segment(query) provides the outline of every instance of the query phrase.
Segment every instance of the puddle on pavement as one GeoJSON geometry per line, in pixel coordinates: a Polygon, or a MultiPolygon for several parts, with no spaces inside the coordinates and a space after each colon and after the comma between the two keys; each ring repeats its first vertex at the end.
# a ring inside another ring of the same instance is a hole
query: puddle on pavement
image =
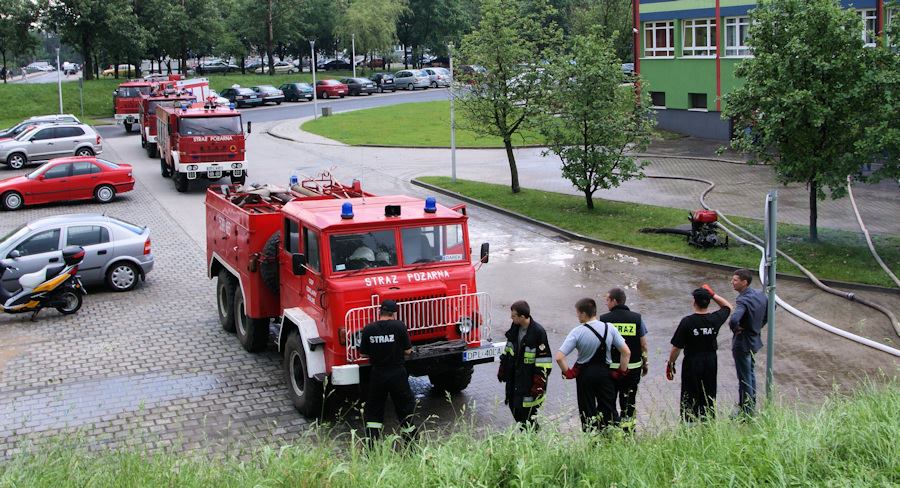
{"type": "Polygon", "coordinates": [[[99,421],[101,417],[155,407],[164,402],[181,398],[197,397],[216,387],[217,380],[214,375],[201,375],[179,376],[167,374],[147,374],[143,375],[132,375],[48,386],[33,393],[22,394],[10,399],[0,399],[0,432],[28,427],[37,430],[72,427],[99,421]]]}

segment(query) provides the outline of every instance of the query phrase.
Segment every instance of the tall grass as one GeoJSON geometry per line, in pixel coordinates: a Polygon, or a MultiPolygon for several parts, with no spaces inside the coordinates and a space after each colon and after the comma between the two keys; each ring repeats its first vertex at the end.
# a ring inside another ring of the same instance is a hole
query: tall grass
{"type": "Polygon", "coordinates": [[[244,456],[209,458],[199,454],[157,453],[135,450],[90,452],[80,443],[57,439],[33,453],[18,455],[0,466],[0,487],[97,487],[166,486],[191,487],[262,486],[377,486],[396,487],[465,486],[619,486],[854,486],[897,486],[900,482],[900,390],[895,380],[882,389],[868,388],[852,397],[834,397],[815,412],[799,412],[783,408],[766,409],[755,420],[745,423],[723,420],[630,437],[618,432],[602,436],[563,433],[547,428],[536,433],[520,433],[514,430],[478,436],[470,425],[444,437],[432,432],[416,443],[399,449],[392,438],[368,451],[357,438],[315,434],[283,447],[261,447],[244,456]]]}

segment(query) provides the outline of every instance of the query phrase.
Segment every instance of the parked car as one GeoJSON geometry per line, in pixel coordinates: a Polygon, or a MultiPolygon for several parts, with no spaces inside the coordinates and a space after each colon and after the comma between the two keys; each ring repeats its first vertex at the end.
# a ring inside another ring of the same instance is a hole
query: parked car
{"type": "Polygon", "coordinates": [[[421,70],[411,69],[413,70],[402,70],[395,73],[394,78],[395,86],[402,89],[410,90],[414,90],[417,88],[427,89],[430,85],[431,81],[428,74],[421,70]]]}
{"type": "Polygon", "coordinates": [[[196,74],[200,75],[212,73],[229,73],[238,71],[241,69],[234,64],[226,63],[222,61],[215,61],[213,62],[205,63],[198,66],[195,70],[196,74]]]}
{"type": "MultiPolygon", "coordinates": [[[[279,61],[274,63],[274,69],[275,73],[279,74],[292,73],[296,73],[300,70],[293,64],[288,62],[283,61],[279,61]]],[[[269,73],[268,64],[255,68],[254,72],[258,74],[269,73]]]]}
{"type": "Polygon", "coordinates": [[[429,67],[449,67],[449,58],[446,56],[439,56],[424,64],[429,67]]]}
{"type": "Polygon", "coordinates": [[[215,98],[215,102],[217,106],[226,106],[230,104],[230,101],[226,98],[221,96],[219,93],[212,89],[209,89],[210,97],[215,98]]]}
{"type": "Polygon", "coordinates": [[[327,79],[325,80],[320,80],[316,82],[316,97],[325,99],[336,96],[343,98],[348,94],[348,86],[337,80],[331,79],[327,79]]]}
{"type": "Polygon", "coordinates": [[[258,61],[247,61],[244,66],[246,70],[253,71],[263,66],[265,64],[261,61],[257,60],[258,61]]]}
{"type": "Polygon", "coordinates": [[[48,265],[62,262],[62,249],[70,245],[79,245],[85,250],[85,256],[78,271],[84,285],[91,286],[104,284],[115,291],[130,291],[153,269],[154,259],[151,249],[150,231],[146,226],[142,227],[106,215],[92,214],[68,214],[43,218],[24,225],[7,235],[0,243],[0,258],[14,260],[17,270],[8,269],[2,278],[2,286],[10,291],[18,288],[18,279],[24,274],[36,272],[48,265]]]}
{"type": "Polygon", "coordinates": [[[134,186],[132,167],[126,164],[118,164],[94,157],[65,157],[51,160],[27,175],[0,180],[0,203],[5,210],[17,210],[26,205],[30,205],[62,201],[93,199],[100,203],[108,203],[115,199],[117,194],[131,191],[134,186]]]}
{"type": "Polygon", "coordinates": [[[64,75],[74,75],[78,73],[81,69],[80,65],[73,63],[67,61],[63,63],[62,68],[64,75]]]}
{"type": "Polygon", "coordinates": [[[49,123],[68,122],[80,123],[79,119],[73,115],[69,114],[53,114],[55,115],[35,116],[29,117],[18,124],[7,129],[0,130],[0,140],[12,138],[23,132],[26,128],[36,125],[49,123]]]}
{"type": "Polygon", "coordinates": [[[395,84],[394,76],[389,73],[377,73],[369,77],[375,83],[377,87],[379,92],[383,93],[386,91],[395,92],[397,88],[395,84]]]}
{"type": "Polygon", "coordinates": [[[285,101],[295,101],[306,100],[308,101],[313,99],[313,89],[311,85],[307,83],[285,83],[278,88],[284,93],[285,101]]]}
{"type": "Polygon", "coordinates": [[[321,66],[327,71],[342,70],[352,70],[352,66],[348,61],[336,59],[328,62],[321,66]]]}
{"type": "Polygon", "coordinates": [[[55,70],[55,68],[47,62],[39,61],[41,62],[35,62],[28,64],[25,68],[26,73],[46,72],[50,72],[55,70]]]}
{"type": "Polygon", "coordinates": [[[234,87],[223,90],[220,95],[228,100],[230,103],[234,103],[237,107],[246,106],[257,106],[263,104],[264,102],[261,96],[250,88],[238,87],[234,87]]]}
{"type": "Polygon", "coordinates": [[[43,162],[52,159],[65,156],[92,156],[102,153],[102,140],[99,134],[89,125],[77,123],[41,124],[23,132],[14,138],[0,142],[0,161],[5,162],[11,169],[20,169],[28,163],[35,162],[43,162]]]}
{"type": "Polygon", "coordinates": [[[426,72],[429,76],[430,84],[431,88],[448,87],[451,85],[451,76],[449,70],[439,67],[433,68],[424,68],[422,71],[426,72]]]}
{"type": "Polygon", "coordinates": [[[384,59],[380,58],[373,58],[368,61],[362,60],[356,63],[356,66],[361,67],[378,68],[382,68],[386,65],[384,59]]]}
{"type": "MultiPolygon", "coordinates": [[[[118,64],[118,73],[120,77],[126,77],[136,76],[137,72],[136,68],[132,65],[128,64],[118,64]]],[[[114,65],[111,65],[100,73],[102,77],[113,77],[116,73],[116,69],[114,65]]]]}
{"type": "Polygon", "coordinates": [[[285,96],[282,90],[278,89],[271,85],[260,85],[251,87],[252,90],[258,94],[262,99],[262,105],[273,101],[276,105],[280,105],[285,100],[285,96]]]}
{"type": "Polygon", "coordinates": [[[367,78],[346,78],[341,80],[341,83],[345,84],[348,88],[348,94],[352,96],[357,96],[363,94],[372,95],[370,94],[377,93],[378,89],[375,83],[371,80],[367,78]]]}

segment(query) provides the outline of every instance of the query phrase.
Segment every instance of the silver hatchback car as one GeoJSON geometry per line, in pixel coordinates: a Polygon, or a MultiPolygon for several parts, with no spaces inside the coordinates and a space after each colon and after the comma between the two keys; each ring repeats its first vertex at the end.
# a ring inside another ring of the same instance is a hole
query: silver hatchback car
{"type": "Polygon", "coordinates": [[[429,74],[422,70],[413,69],[409,70],[403,70],[399,71],[394,74],[394,80],[395,86],[399,89],[414,90],[417,88],[427,89],[430,85],[430,79],[429,74]]]}
{"type": "Polygon", "coordinates": [[[87,156],[98,155],[102,153],[102,140],[99,134],[89,125],[77,123],[57,123],[38,125],[21,133],[12,139],[0,141],[0,160],[13,169],[20,169],[28,163],[44,162],[54,158],[66,156],[87,156]]]}
{"type": "Polygon", "coordinates": [[[118,219],[98,214],[71,214],[43,218],[16,228],[4,236],[0,242],[0,259],[13,259],[18,270],[9,270],[2,278],[2,286],[11,292],[18,287],[18,279],[24,274],[35,272],[45,267],[62,261],[62,248],[73,245],[81,246],[86,252],[78,272],[86,286],[105,284],[114,291],[130,291],[153,269],[154,257],[151,251],[150,230],[146,227],[140,227],[118,219]]]}

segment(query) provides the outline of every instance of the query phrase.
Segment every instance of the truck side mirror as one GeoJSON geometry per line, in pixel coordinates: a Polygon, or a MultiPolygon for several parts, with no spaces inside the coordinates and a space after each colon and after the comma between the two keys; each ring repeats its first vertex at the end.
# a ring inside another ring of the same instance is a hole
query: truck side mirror
{"type": "Polygon", "coordinates": [[[483,263],[488,263],[489,259],[489,247],[490,247],[489,243],[485,242],[486,243],[482,243],[480,251],[480,262],[483,263]]]}
{"type": "Polygon", "coordinates": [[[249,135],[251,132],[251,126],[252,122],[250,121],[247,122],[247,127],[246,131],[249,135]]]}
{"type": "Polygon", "coordinates": [[[306,274],[306,258],[304,254],[294,253],[292,256],[292,273],[296,276],[300,276],[306,274]]]}
{"type": "Polygon", "coordinates": [[[21,255],[20,251],[16,250],[14,250],[10,252],[8,256],[11,259],[18,259],[21,255]]]}

